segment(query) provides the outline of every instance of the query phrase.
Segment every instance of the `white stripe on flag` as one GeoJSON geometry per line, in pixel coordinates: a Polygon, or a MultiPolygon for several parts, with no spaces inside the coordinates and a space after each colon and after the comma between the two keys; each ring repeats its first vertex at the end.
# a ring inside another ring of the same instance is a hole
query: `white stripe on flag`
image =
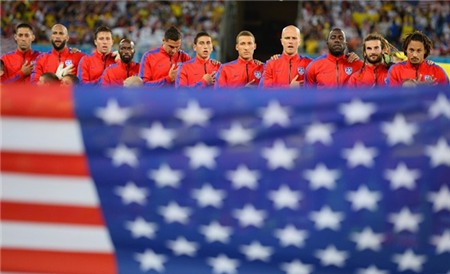
{"type": "Polygon", "coordinates": [[[45,224],[40,224],[28,222],[16,222],[6,221],[1,223],[2,241],[2,247],[9,248],[18,248],[42,250],[76,251],[83,252],[112,252],[113,248],[108,234],[104,226],[63,225],[45,224]]]}
{"type": "Polygon", "coordinates": [[[1,121],[2,127],[2,150],[22,152],[62,153],[73,154],[82,154],[83,147],[79,125],[75,120],[67,119],[62,120],[52,119],[35,119],[2,117],[1,121]]]}
{"type": "Polygon", "coordinates": [[[98,206],[99,201],[93,180],[89,177],[63,176],[28,175],[17,173],[2,172],[1,175],[1,187],[0,191],[2,200],[9,201],[32,203],[39,203],[65,205],[88,206],[98,206]]]}

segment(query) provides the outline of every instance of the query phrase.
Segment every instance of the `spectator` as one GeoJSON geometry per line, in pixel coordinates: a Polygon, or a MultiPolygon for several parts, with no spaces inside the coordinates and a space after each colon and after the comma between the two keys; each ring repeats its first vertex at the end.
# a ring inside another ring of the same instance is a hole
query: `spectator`
{"type": "Polygon", "coordinates": [[[216,77],[216,73],[221,64],[210,59],[210,56],[213,50],[212,39],[208,33],[203,31],[198,33],[194,39],[193,49],[196,53],[196,57],[191,60],[181,64],[177,76],[175,87],[212,87],[215,83],[216,77]]]}
{"type": "Polygon", "coordinates": [[[280,40],[283,47],[283,51],[280,57],[275,60],[270,60],[266,62],[262,79],[259,85],[262,87],[296,87],[303,86],[306,68],[311,61],[311,59],[303,56],[298,53],[298,49],[301,43],[300,30],[296,27],[292,25],[285,27],[282,31],[281,38],[280,40]]]}
{"type": "Polygon", "coordinates": [[[117,63],[106,68],[100,80],[101,86],[112,86],[110,85],[122,86],[125,79],[131,76],[137,75],[139,71],[139,63],[133,62],[135,50],[134,42],[128,39],[122,39],[119,43],[119,51],[120,61],[117,63]]]}
{"type": "Polygon", "coordinates": [[[238,53],[238,58],[231,62],[221,65],[217,74],[216,87],[234,87],[232,88],[243,87],[258,86],[261,77],[263,73],[264,64],[257,60],[253,59],[254,50],[256,49],[255,37],[250,31],[241,31],[236,38],[236,49],[238,53]]]}
{"type": "Polygon", "coordinates": [[[404,38],[403,45],[403,50],[409,59],[405,62],[397,63],[390,68],[388,74],[388,82],[389,86],[406,86],[429,85],[448,85],[449,81],[445,71],[439,66],[435,64],[428,64],[426,61],[432,47],[432,41],[420,31],[415,31],[404,38]]]}
{"type": "Polygon", "coordinates": [[[327,41],[329,53],[320,57],[311,62],[306,71],[306,79],[308,86],[313,87],[325,88],[336,87],[342,87],[346,85],[351,75],[362,68],[363,62],[358,60],[350,62],[348,55],[345,54],[346,48],[346,37],[344,32],[339,28],[334,28],[329,34],[327,41]]]}
{"type": "Polygon", "coordinates": [[[73,87],[79,85],[79,79],[76,75],[72,74],[68,74],[64,76],[63,76],[60,81],[61,82],[61,86],[68,86],[73,87]]]}
{"type": "Polygon", "coordinates": [[[143,86],[143,80],[138,76],[131,76],[124,80],[123,86],[126,87],[138,87],[143,86]]]}
{"type": "Polygon", "coordinates": [[[35,61],[40,52],[36,51],[31,48],[32,43],[35,39],[34,31],[32,26],[26,23],[22,23],[17,25],[15,29],[14,39],[17,44],[17,48],[15,51],[4,54],[1,58],[3,65],[3,69],[4,73],[1,77],[1,83],[12,82],[29,82],[31,73],[33,69],[35,61]]]}
{"type": "Polygon", "coordinates": [[[93,53],[82,58],[79,65],[78,70],[78,76],[81,84],[90,84],[97,85],[105,69],[111,65],[116,63],[116,56],[112,52],[113,41],[112,36],[112,32],[110,28],[105,26],[101,26],[96,29],[94,36],[94,43],[96,47],[93,53]]]}
{"type": "Polygon", "coordinates": [[[54,86],[61,83],[60,82],[60,81],[56,74],[51,72],[46,72],[41,75],[40,76],[38,82],[37,80],[37,85],[40,86],[54,86]]]}
{"type": "Polygon", "coordinates": [[[40,77],[43,73],[48,72],[56,73],[59,68],[63,68],[64,72],[63,76],[66,74],[76,74],[78,64],[80,60],[85,54],[78,51],[77,52],[69,51],[67,44],[69,38],[68,34],[67,29],[64,25],[59,24],[55,24],[52,28],[50,39],[52,44],[53,48],[50,52],[43,53],[39,55],[36,59],[36,64],[33,70],[31,77],[31,82],[36,83],[40,77]]]}
{"type": "Polygon", "coordinates": [[[141,59],[139,75],[143,80],[145,85],[152,86],[157,86],[161,87],[166,86],[173,86],[178,70],[178,62],[185,62],[191,59],[189,55],[180,49],[182,42],[182,34],[176,27],[172,26],[165,32],[162,45],[160,48],[146,52],[141,59]]]}

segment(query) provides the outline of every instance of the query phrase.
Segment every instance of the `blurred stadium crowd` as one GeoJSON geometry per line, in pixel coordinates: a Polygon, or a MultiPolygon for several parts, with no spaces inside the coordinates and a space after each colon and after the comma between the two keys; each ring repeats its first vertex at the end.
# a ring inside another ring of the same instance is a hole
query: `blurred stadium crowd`
{"type": "MultiPolygon", "coordinates": [[[[221,18],[225,15],[224,0],[204,1],[32,1],[1,1],[1,27],[2,41],[12,41],[14,26],[21,22],[28,22],[34,25],[37,39],[34,43],[48,43],[50,27],[57,22],[68,27],[70,38],[70,45],[82,48],[83,44],[93,46],[93,32],[100,24],[112,27],[116,42],[126,36],[136,42],[137,52],[142,52],[160,45],[165,30],[173,24],[179,27],[184,34],[183,49],[189,52],[196,33],[201,30],[209,32],[213,38],[216,52],[220,52],[219,38],[221,18]]],[[[401,37],[415,29],[422,30],[434,41],[433,56],[450,56],[450,1],[300,1],[299,14],[297,24],[301,29],[304,40],[302,52],[310,56],[315,56],[326,52],[326,38],[330,29],[335,26],[343,28],[346,32],[350,50],[358,51],[363,37],[370,32],[377,31],[384,35],[395,46],[400,47],[401,37]]],[[[2,54],[6,50],[2,42],[2,54]]]]}

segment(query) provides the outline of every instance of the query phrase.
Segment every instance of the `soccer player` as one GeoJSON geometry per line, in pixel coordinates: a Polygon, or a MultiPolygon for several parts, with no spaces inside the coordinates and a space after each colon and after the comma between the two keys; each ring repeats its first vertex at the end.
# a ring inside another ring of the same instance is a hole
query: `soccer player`
{"type": "Polygon", "coordinates": [[[215,84],[216,74],[221,64],[214,60],[210,59],[210,56],[213,50],[212,38],[208,33],[203,31],[198,33],[194,39],[193,49],[196,53],[196,57],[191,60],[181,64],[176,78],[175,87],[211,87],[215,84]]]}
{"type": "Polygon", "coordinates": [[[176,27],[172,26],[165,32],[161,47],[157,49],[151,50],[145,53],[141,59],[139,73],[139,77],[143,79],[145,85],[159,87],[169,87],[173,86],[178,70],[178,63],[185,62],[192,58],[185,52],[181,50],[182,40],[182,34],[176,27]]]}
{"type": "Polygon", "coordinates": [[[298,49],[301,43],[300,31],[296,26],[290,25],[283,29],[280,41],[283,47],[283,51],[280,58],[268,60],[265,65],[263,76],[259,85],[261,87],[283,88],[304,86],[304,81],[306,69],[311,60],[310,58],[302,56],[298,53],[298,49]]]}
{"type": "Polygon", "coordinates": [[[340,87],[346,86],[351,75],[362,68],[363,62],[360,60],[350,62],[349,57],[345,52],[347,48],[345,33],[339,28],[335,28],[330,31],[327,40],[328,54],[321,56],[311,62],[306,71],[306,81],[308,86],[311,87],[325,88],[340,87]]]}
{"type": "Polygon", "coordinates": [[[363,49],[364,63],[361,69],[356,72],[352,74],[348,82],[348,86],[353,87],[367,87],[384,86],[386,85],[386,81],[388,69],[386,64],[384,61],[384,52],[388,51],[387,47],[388,45],[384,37],[377,33],[371,33],[366,36],[363,42],[363,49]]]}
{"type": "Polygon", "coordinates": [[[241,31],[236,38],[236,49],[238,53],[238,58],[231,62],[221,65],[216,77],[217,79],[215,87],[220,88],[224,87],[233,88],[245,87],[258,86],[263,73],[264,64],[258,60],[253,59],[253,55],[256,48],[255,37],[250,31],[241,31]]]}
{"type": "Polygon", "coordinates": [[[46,72],[57,73],[61,77],[67,74],[76,74],[79,61],[85,54],[78,51],[70,51],[67,45],[69,38],[67,28],[61,24],[55,24],[51,29],[51,34],[50,38],[53,48],[51,51],[39,55],[36,59],[36,63],[32,73],[30,81],[34,83],[38,82],[41,75],[46,72]]]}
{"type": "Polygon", "coordinates": [[[406,86],[429,85],[448,85],[449,81],[445,71],[439,66],[435,64],[429,64],[426,59],[430,53],[432,46],[432,42],[426,35],[419,31],[415,31],[405,37],[402,44],[402,48],[408,59],[407,61],[395,64],[388,70],[388,86],[406,86]]]}
{"type": "Polygon", "coordinates": [[[1,77],[1,83],[18,82],[29,82],[31,73],[34,66],[35,60],[40,53],[39,51],[36,51],[31,48],[32,43],[35,39],[34,31],[32,26],[26,23],[22,23],[16,26],[15,31],[14,38],[17,44],[17,50],[4,54],[1,58],[3,65],[3,69],[4,73],[1,77]]]}
{"type": "Polygon", "coordinates": [[[82,58],[79,65],[78,70],[78,75],[77,75],[80,80],[80,84],[87,84],[96,85],[98,84],[103,73],[106,68],[116,63],[116,56],[112,53],[113,39],[112,35],[112,31],[109,27],[105,26],[101,26],[96,29],[94,36],[94,43],[96,48],[93,53],[82,58]]]}
{"type": "Polygon", "coordinates": [[[138,75],[139,69],[139,63],[135,63],[133,60],[135,49],[134,42],[128,39],[122,39],[119,43],[119,51],[120,61],[117,63],[106,68],[100,80],[101,86],[123,86],[124,80],[131,76],[138,75]]]}

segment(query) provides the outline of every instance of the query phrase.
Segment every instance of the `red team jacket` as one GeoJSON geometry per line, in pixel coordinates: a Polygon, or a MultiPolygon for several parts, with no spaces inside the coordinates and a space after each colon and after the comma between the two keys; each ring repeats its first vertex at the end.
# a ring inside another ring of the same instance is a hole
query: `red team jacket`
{"type": "Polygon", "coordinates": [[[55,73],[60,63],[63,62],[65,67],[71,64],[75,65],[74,66],[74,74],[76,75],[77,71],[77,67],[81,58],[86,55],[82,52],[70,53],[69,48],[65,47],[60,53],[54,49],[48,52],[43,53],[36,58],[36,64],[31,75],[31,82],[34,83],[38,82],[41,75],[46,72],[51,72],[55,73]]]}
{"type": "Polygon", "coordinates": [[[4,73],[1,77],[1,82],[5,83],[14,82],[26,82],[30,81],[31,74],[25,77],[21,70],[22,66],[25,62],[32,63],[34,63],[37,56],[41,54],[41,52],[37,51],[31,49],[24,52],[21,51],[17,49],[5,54],[0,58],[4,63],[4,73]]]}
{"type": "Polygon", "coordinates": [[[217,74],[216,79],[215,87],[220,88],[224,87],[235,88],[242,87],[254,79],[253,85],[258,86],[263,73],[264,68],[264,64],[257,65],[254,60],[246,61],[239,57],[239,58],[231,62],[221,65],[217,74]]]}
{"type": "Polygon", "coordinates": [[[334,87],[339,87],[346,86],[349,79],[351,75],[361,69],[363,62],[360,60],[349,63],[347,55],[336,57],[328,53],[315,59],[308,67],[306,71],[306,82],[309,87],[329,88],[334,87]]]}
{"type": "Polygon", "coordinates": [[[375,66],[370,65],[366,64],[363,68],[352,74],[348,82],[348,87],[367,87],[382,86],[386,86],[387,77],[388,69],[385,64],[382,63],[375,66]]]}
{"type": "Polygon", "coordinates": [[[288,87],[297,74],[298,76],[297,81],[304,83],[307,65],[313,60],[311,58],[305,57],[298,54],[293,56],[289,56],[283,53],[279,59],[275,60],[269,60],[267,61],[264,69],[264,73],[259,85],[261,87],[288,87]]]}
{"type": "Polygon", "coordinates": [[[80,84],[97,84],[105,69],[111,65],[116,63],[115,58],[111,53],[104,55],[97,51],[99,50],[93,50],[95,52],[82,58],[78,66],[78,75],[77,75],[80,80],[80,84]]]}
{"type": "Polygon", "coordinates": [[[175,87],[206,87],[207,83],[201,78],[206,74],[210,74],[215,71],[217,72],[220,66],[220,63],[214,63],[210,60],[212,59],[204,60],[200,58],[196,57],[191,60],[181,64],[178,71],[175,83],[175,87]]]}
{"type": "Polygon", "coordinates": [[[123,81],[129,77],[132,76],[138,75],[139,71],[139,63],[132,62],[127,64],[120,62],[106,68],[102,75],[100,79],[100,85],[105,86],[123,86],[123,81]]]}
{"type": "Polygon", "coordinates": [[[145,53],[141,59],[139,73],[139,77],[143,79],[145,85],[152,86],[173,86],[173,83],[168,75],[170,69],[173,64],[177,64],[181,62],[185,62],[191,59],[189,55],[183,51],[179,51],[175,54],[171,56],[163,49],[163,45],[160,48],[149,51],[145,53]]]}
{"type": "Polygon", "coordinates": [[[388,86],[401,86],[405,80],[412,79],[419,79],[419,81],[424,81],[429,80],[436,79],[436,83],[444,85],[448,85],[449,81],[447,76],[444,70],[439,66],[435,64],[430,65],[425,61],[418,65],[413,65],[408,61],[403,62],[392,65],[388,72],[388,86]]]}

